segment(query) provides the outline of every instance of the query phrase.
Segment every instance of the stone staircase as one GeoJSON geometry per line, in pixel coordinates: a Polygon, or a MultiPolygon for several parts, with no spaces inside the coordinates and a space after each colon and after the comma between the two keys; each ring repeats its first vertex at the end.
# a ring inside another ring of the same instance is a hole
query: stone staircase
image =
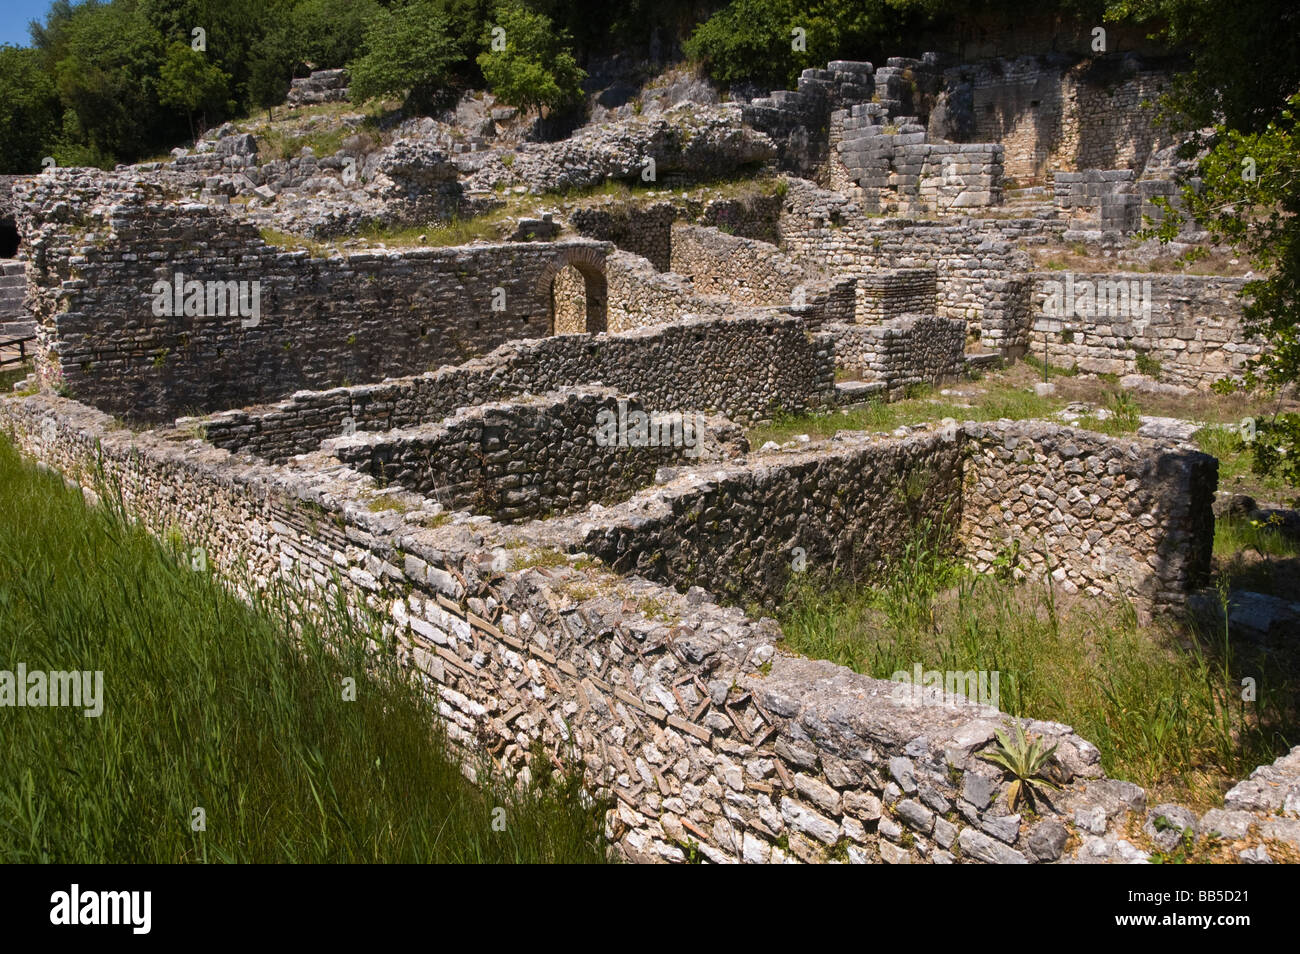
{"type": "MultiPolygon", "coordinates": [[[[23,306],[26,290],[25,261],[0,261],[0,344],[35,334],[35,322],[25,311],[23,306]]],[[[16,345],[0,347],[0,360],[7,366],[12,360],[33,354],[32,342],[27,342],[23,349],[16,345]]]]}

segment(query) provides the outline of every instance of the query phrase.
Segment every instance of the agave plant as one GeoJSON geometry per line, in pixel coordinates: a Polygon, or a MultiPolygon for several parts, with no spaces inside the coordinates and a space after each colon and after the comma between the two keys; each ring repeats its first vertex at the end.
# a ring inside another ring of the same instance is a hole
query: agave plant
{"type": "Polygon", "coordinates": [[[989,752],[980,753],[980,757],[1000,767],[1014,777],[1007,791],[1009,808],[1014,811],[1022,795],[1033,808],[1036,787],[1040,786],[1054,790],[1060,788],[1043,774],[1059,744],[1054,744],[1048,749],[1041,738],[1028,739],[1020,720],[1014,722],[1015,734],[1014,740],[1001,730],[995,730],[998,746],[989,752]]]}

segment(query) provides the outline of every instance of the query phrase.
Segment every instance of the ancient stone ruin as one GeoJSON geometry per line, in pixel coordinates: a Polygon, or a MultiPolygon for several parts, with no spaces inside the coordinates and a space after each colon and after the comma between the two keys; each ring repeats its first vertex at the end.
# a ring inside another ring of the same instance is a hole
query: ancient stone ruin
{"type": "MultiPolygon", "coordinates": [[[[1166,385],[1203,390],[1264,347],[1242,328],[1241,277],[1142,272],[1134,233],[1180,174],[1141,103],[1168,75],[1129,58],[1101,86],[1074,60],[1033,58],[972,67],[931,56],[807,70],[795,89],[730,103],[691,103],[586,127],[559,143],[442,142],[433,126],[415,127],[373,151],[265,160],[253,135],[225,126],[169,162],[101,170],[56,168],[0,188],[0,323],[36,334],[34,376],[0,404],[0,424],[27,454],[87,488],[104,474],[132,513],[157,532],[179,531],[221,578],[246,591],[280,582],[381,618],[402,659],[421,673],[456,743],[491,756],[502,771],[532,770],[537,741],[556,758],[581,761],[589,788],[612,799],[607,832],[627,859],[683,862],[687,843],[712,862],[1077,862],[1145,860],[1125,826],[1179,808],[1148,806],[1142,788],[1104,776],[1097,748],[1065,725],[1029,720],[1027,729],[1055,743],[1060,795],[1035,819],[1008,810],[1001,773],[978,754],[1010,716],[951,696],[912,705],[889,683],[783,651],[778,624],[746,606],[773,606],[797,571],[793,558],[863,573],[896,555],[920,520],[945,528],[954,556],[990,573],[1014,543],[1065,592],[1131,602],[1145,618],[1181,611],[1207,579],[1214,528],[1215,459],[1176,439],[1105,435],[1051,421],[937,422],[888,434],[845,431],[824,442],[750,448],[743,428],[775,417],[898,397],[1046,350],[1057,365],[1124,376],[1158,364],[1166,385]],[[540,196],[538,211],[492,239],[453,246],[320,243],[370,225],[402,227],[490,212],[520,193],[540,196]],[[1064,271],[1037,265],[1032,250],[1083,242],[1109,251],[1107,271],[1064,271]],[[661,187],[570,204],[548,196],[614,181],[661,187]],[[750,176],[760,187],[698,200],[690,186],[750,176]]],[[[1300,844],[1300,757],[1293,753],[1241,783],[1220,810],[1186,825],[1300,844]]],[[[289,102],[301,107],[344,100],[346,77],[334,70],[295,82],[289,102]]]]}

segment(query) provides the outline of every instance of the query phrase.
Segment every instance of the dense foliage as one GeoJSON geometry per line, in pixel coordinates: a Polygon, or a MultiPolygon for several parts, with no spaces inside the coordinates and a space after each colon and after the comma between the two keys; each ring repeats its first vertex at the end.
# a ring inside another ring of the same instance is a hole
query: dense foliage
{"type": "MultiPolygon", "coordinates": [[[[1269,343],[1264,355],[1247,365],[1246,388],[1271,391],[1300,385],[1300,141],[1296,124],[1300,106],[1300,9],[1290,0],[1253,0],[1245,5],[1231,0],[1121,0],[1112,4],[1108,15],[1153,23],[1170,44],[1186,51],[1190,66],[1178,74],[1174,90],[1161,105],[1168,121],[1189,136],[1188,151],[1205,148],[1197,168],[1199,181],[1184,188],[1185,213],[1245,255],[1261,276],[1247,284],[1245,315],[1250,328],[1269,343]]],[[[1300,415],[1290,413],[1250,422],[1242,429],[1246,441],[1252,445],[1256,472],[1277,475],[1300,487],[1300,415]]],[[[1174,238],[1181,224],[1181,215],[1169,215],[1158,232],[1166,240],[1174,238]]]]}
{"type": "Polygon", "coordinates": [[[578,67],[591,56],[629,50],[667,53],[718,5],[707,0],[634,0],[622,5],[588,0],[514,0],[495,9],[492,0],[82,0],[54,0],[44,20],[31,23],[31,47],[0,46],[0,173],[36,172],[47,155],[62,165],[132,162],[159,153],[225,119],[282,103],[292,78],[313,70],[349,66],[357,98],[394,97],[416,110],[428,109],[439,92],[486,85],[516,105],[560,107],[578,100],[584,72],[578,67]],[[491,27],[506,27],[507,49],[490,56],[491,27]]]}

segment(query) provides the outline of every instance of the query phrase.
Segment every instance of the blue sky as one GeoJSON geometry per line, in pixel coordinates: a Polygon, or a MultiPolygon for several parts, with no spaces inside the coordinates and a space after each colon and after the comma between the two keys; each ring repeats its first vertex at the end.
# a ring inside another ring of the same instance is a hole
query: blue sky
{"type": "Polygon", "coordinates": [[[34,19],[44,20],[52,0],[4,0],[0,7],[0,44],[8,43],[24,46],[31,44],[28,30],[28,22],[34,19]]]}

